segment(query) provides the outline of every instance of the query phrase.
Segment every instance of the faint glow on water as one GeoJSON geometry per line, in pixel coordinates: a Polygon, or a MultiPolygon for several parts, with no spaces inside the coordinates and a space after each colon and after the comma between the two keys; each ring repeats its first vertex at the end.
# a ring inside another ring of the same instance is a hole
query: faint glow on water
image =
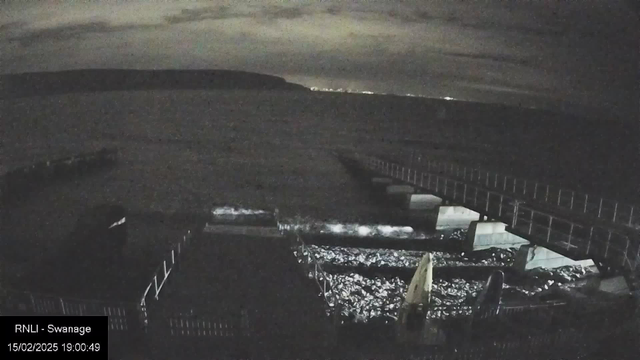
{"type": "Polygon", "coordinates": [[[364,226],[359,226],[358,229],[358,235],[363,236],[367,236],[371,234],[372,233],[372,229],[370,227],[364,226]]]}
{"type": "Polygon", "coordinates": [[[228,206],[223,207],[219,207],[212,210],[212,214],[215,216],[226,216],[230,215],[234,216],[241,215],[252,215],[269,214],[269,212],[264,210],[239,208],[228,206]]]}
{"type": "Polygon", "coordinates": [[[280,229],[286,231],[297,231],[302,233],[315,234],[333,234],[345,236],[370,237],[384,237],[408,239],[424,239],[432,237],[431,235],[420,231],[415,231],[412,227],[404,226],[381,225],[375,224],[341,223],[334,221],[323,221],[299,217],[297,218],[286,218],[280,220],[280,229]]]}
{"type": "Polygon", "coordinates": [[[335,233],[341,233],[345,231],[345,229],[343,225],[341,224],[329,224],[327,225],[330,230],[331,231],[335,233]]]}

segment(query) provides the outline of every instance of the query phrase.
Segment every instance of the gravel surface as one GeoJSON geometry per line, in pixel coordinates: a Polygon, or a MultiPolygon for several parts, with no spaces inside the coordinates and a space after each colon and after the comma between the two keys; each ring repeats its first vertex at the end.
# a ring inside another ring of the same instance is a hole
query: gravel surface
{"type": "MultiPolygon", "coordinates": [[[[302,249],[298,249],[298,255],[306,258],[313,255],[319,264],[329,264],[343,266],[365,266],[382,268],[387,267],[393,267],[416,268],[426,252],[422,251],[413,251],[378,249],[353,248],[309,245],[302,249]]],[[[513,263],[515,249],[504,249],[492,248],[474,252],[449,253],[436,251],[432,252],[435,267],[452,266],[507,266],[513,263]]]]}
{"type": "MultiPolygon", "coordinates": [[[[326,274],[341,305],[341,314],[346,322],[365,323],[375,321],[389,322],[395,320],[408,285],[404,280],[397,277],[367,276],[351,272],[336,274],[326,274]]],[[[320,246],[310,245],[303,249],[299,248],[295,250],[300,262],[310,262],[312,254],[320,265],[327,264],[342,266],[363,266],[382,269],[392,267],[416,268],[425,251],[408,251],[320,246]]],[[[528,272],[528,279],[522,284],[516,285],[504,284],[504,298],[509,300],[525,300],[546,289],[578,280],[590,274],[591,270],[577,266],[567,266],[551,270],[547,269],[533,269],[528,272]]],[[[480,251],[455,253],[432,252],[436,267],[455,266],[510,266],[513,262],[515,249],[502,249],[492,248],[480,251]]],[[[433,284],[433,301],[435,306],[460,306],[471,305],[484,285],[485,281],[473,281],[457,278],[447,280],[435,278],[433,284]]],[[[440,318],[456,315],[449,311],[439,310],[430,313],[431,317],[440,318]]],[[[468,313],[469,309],[461,309],[459,313],[468,313]]]]}
{"type": "MultiPolygon", "coordinates": [[[[333,288],[340,300],[341,306],[341,313],[347,322],[365,323],[372,321],[395,321],[398,310],[401,304],[408,285],[402,280],[398,278],[387,279],[380,277],[369,278],[353,273],[347,274],[329,274],[333,288]]],[[[432,293],[433,302],[437,306],[462,305],[470,305],[475,297],[482,289],[484,283],[480,281],[467,281],[463,279],[455,279],[448,281],[441,279],[434,279],[432,293]]]]}

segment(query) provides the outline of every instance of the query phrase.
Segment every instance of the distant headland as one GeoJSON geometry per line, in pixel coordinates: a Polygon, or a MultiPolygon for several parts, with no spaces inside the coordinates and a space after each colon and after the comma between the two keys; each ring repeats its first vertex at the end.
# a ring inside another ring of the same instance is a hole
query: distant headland
{"type": "Polygon", "coordinates": [[[9,74],[0,75],[0,99],[85,92],[140,90],[164,90],[187,89],[192,90],[225,89],[285,90],[300,91],[311,91],[302,85],[287,82],[284,78],[263,74],[239,71],[223,70],[139,70],[117,69],[82,69],[50,72],[36,72],[9,74]]]}

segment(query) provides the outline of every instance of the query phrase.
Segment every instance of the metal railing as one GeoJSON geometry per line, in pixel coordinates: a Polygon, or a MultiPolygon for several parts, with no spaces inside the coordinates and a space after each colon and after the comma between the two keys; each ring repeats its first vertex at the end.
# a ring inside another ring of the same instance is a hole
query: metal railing
{"type": "MultiPolygon", "coordinates": [[[[540,354],[549,351],[558,357],[557,351],[562,349],[572,355],[579,351],[586,353],[590,350],[588,344],[594,344],[611,333],[612,329],[622,325],[628,310],[623,301],[612,301],[608,303],[575,303],[557,302],[541,304],[515,305],[501,305],[479,310],[475,306],[461,305],[452,305],[431,307],[427,312],[429,324],[439,330],[421,334],[420,338],[430,344],[445,343],[456,339],[445,339],[449,336],[464,338],[463,342],[453,346],[453,353],[448,353],[446,347],[439,351],[433,351],[436,359],[500,359],[521,358],[523,354],[536,352],[540,354]],[[463,331],[459,324],[469,324],[463,331]],[[468,332],[466,337],[461,335],[464,331],[468,332]]],[[[539,355],[531,358],[548,358],[539,355]]]]}
{"type": "Polygon", "coordinates": [[[596,225],[584,225],[535,209],[532,205],[523,203],[516,198],[498,191],[487,190],[484,186],[470,184],[466,181],[453,179],[449,177],[429,172],[423,172],[381,159],[355,155],[361,162],[371,170],[426,189],[437,195],[454,201],[468,208],[508,224],[511,231],[522,236],[528,236],[531,241],[575,259],[596,258],[615,267],[636,270],[640,262],[640,244],[614,229],[596,225]]]}
{"type": "Polygon", "coordinates": [[[2,297],[0,301],[0,314],[23,315],[54,315],[77,316],[109,316],[109,331],[127,331],[140,329],[140,320],[138,304],[134,303],[101,301],[82,299],[69,298],[52,295],[41,294],[32,292],[3,289],[0,293],[2,297]]]}
{"type": "Polygon", "coordinates": [[[161,265],[155,271],[149,284],[146,288],[139,303],[142,313],[143,321],[144,325],[148,324],[148,315],[147,308],[149,300],[158,300],[162,289],[183,253],[185,249],[189,244],[192,238],[192,234],[189,230],[186,235],[183,236],[181,240],[176,243],[171,250],[168,259],[163,260],[161,265]]]}
{"type": "Polygon", "coordinates": [[[163,321],[167,322],[168,330],[171,336],[186,336],[224,338],[229,338],[241,336],[248,336],[248,325],[245,319],[247,314],[239,314],[239,316],[234,316],[234,314],[228,313],[223,316],[218,316],[212,317],[208,316],[202,317],[184,313],[172,313],[170,314],[165,314],[163,321]]]}
{"type": "Polygon", "coordinates": [[[630,227],[636,230],[640,229],[640,210],[634,205],[624,203],[599,196],[551,185],[547,183],[521,178],[468,166],[440,161],[430,160],[422,154],[417,152],[412,152],[409,159],[409,166],[426,170],[428,172],[436,173],[482,185],[487,188],[499,190],[503,193],[515,195],[522,199],[531,200],[603,220],[630,227]]]}
{"type": "Polygon", "coordinates": [[[322,268],[312,251],[306,245],[298,233],[294,233],[295,245],[299,248],[299,253],[303,258],[303,264],[306,268],[308,276],[314,280],[318,286],[324,299],[330,310],[336,310],[338,306],[338,297],[334,294],[330,278],[322,268]]]}

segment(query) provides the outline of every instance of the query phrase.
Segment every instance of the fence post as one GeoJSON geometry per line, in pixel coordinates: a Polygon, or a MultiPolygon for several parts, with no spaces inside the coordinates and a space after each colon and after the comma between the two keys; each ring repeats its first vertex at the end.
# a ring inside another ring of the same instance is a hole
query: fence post
{"type": "Polygon", "coordinates": [[[514,201],[514,208],[512,222],[512,228],[515,228],[517,223],[519,210],[519,201],[515,200],[514,201]]]}
{"type": "Polygon", "coordinates": [[[558,195],[558,200],[557,205],[560,206],[562,194],[562,189],[560,189],[558,195]]]}
{"type": "Polygon", "coordinates": [[[606,258],[608,254],[608,251],[610,246],[610,242],[612,234],[612,232],[610,231],[608,231],[607,245],[605,251],[604,257],[606,258]]]}
{"type": "Polygon", "coordinates": [[[570,209],[573,210],[574,201],[575,191],[572,191],[571,195],[572,193],[571,200],[570,209]]]}
{"type": "Polygon", "coordinates": [[[516,192],[516,190],[517,178],[514,178],[513,191],[514,195],[516,192]]]}
{"type": "Polygon", "coordinates": [[[598,218],[602,217],[601,216],[602,209],[603,203],[603,198],[600,198],[599,208],[598,213],[598,218]]]}
{"type": "MultiPolygon", "coordinates": [[[[625,260],[628,260],[627,255],[628,257],[628,251],[630,239],[627,237],[626,245],[623,258],[623,267],[624,265],[625,260]]],[[[629,263],[629,267],[631,267],[631,263],[632,262],[628,261],[629,263]]]]}
{"type": "Polygon", "coordinates": [[[587,211],[588,199],[588,194],[585,194],[585,201],[583,214],[584,213],[588,212],[587,211]]]}
{"type": "Polygon", "coordinates": [[[157,279],[157,275],[158,274],[154,275],[154,292],[155,292],[154,296],[157,301],[158,299],[158,292],[159,294],[158,287],[157,279]]]}
{"type": "Polygon", "coordinates": [[[475,190],[474,195],[474,204],[477,208],[477,199],[478,191],[478,187],[474,187],[475,190]]]}
{"type": "Polygon", "coordinates": [[[545,202],[548,202],[549,190],[549,185],[547,185],[546,188],[545,202]]]}
{"type": "Polygon", "coordinates": [[[616,201],[614,209],[613,222],[615,222],[616,221],[618,206],[619,203],[616,201]]]}
{"type": "Polygon", "coordinates": [[[534,186],[534,192],[533,199],[535,200],[537,197],[538,183],[536,182],[534,186]]]}
{"type": "Polygon", "coordinates": [[[629,221],[628,225],[631,226],[632,224],[633,214],[634,210],[634,206],[631,206],[630,214],[629,217],[629,221]]]}
{"type": "Polygon", "coordinates": [[[497,215],[502,216],[502,211],[504,196],[502,193],[500,196],[499,213],[499,214],[497,215]]]}
{"type": "Polygon", "coordinates": [[[548,232],[547,237],[547,242],[551,241],[550,240],[550,236],[552,229],[552,223],[553,217],[551,216],[549,216],[548,232]]]}
{"type": "Polygon", "coordinates": [[[527,185],[527,180],[525,178],[524,182],[523,193],[523,195],[526,195],[527,185]]]}
{"type": "Polygon", "coordinates": [[[424,172],[421,172],[421,177],[420,186],[423,187],[424,187],[424,172]]]}
{"type": "Polygon", "coordinates": [[[448,183],[448,178],[445,178],[444,189],[444,194],[446,197],[447,193],[448,183]]]}
{"type": "Polygon", "coordinates": [[[466,197],[467,191],[467,184],[465,183],[464,182],[463,198],[463,203],[466,202],[467,196],[466,197]]]}
{"type": "Polygon", "coordinates": [[[567,246],[567,250],[571,249],[570,248],[572,236],[573,231],[574,227],[574,223],[572,221],[570,229],[568,242],[567,246]]]}
{"type": "Polygon", "coordinates": [[[534,212],[535,211],[531,210],[531,214],[530,223],[528,234],[531,235],[532,231],[533,222],[534,212]]]}

